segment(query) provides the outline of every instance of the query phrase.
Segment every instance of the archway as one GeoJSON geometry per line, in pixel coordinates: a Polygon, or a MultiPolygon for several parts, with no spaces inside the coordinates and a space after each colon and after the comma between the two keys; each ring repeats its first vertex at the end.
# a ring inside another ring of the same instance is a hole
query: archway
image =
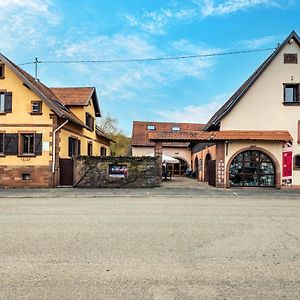
{"type": "Polygon", "coordinates": [[[264,150],[259,148],[250,148],[239,151],[235,154],[228,163],[227,168],[227,186],[240,187],[273,187],[278,186],[278,175],[279,169],[278,164],[275,158],[271,154],[264,150]]]}
{"type": "Polygon", "coordinates": [[[179,160],[179,163],[173,164],[168,164],[168,171],[170,171],[173,177],[174,176],[182,176],[186,174],[186,170],[188,166],[188,163],[183,159],[178,157],[174,157],[178,160],[179,160]]]}

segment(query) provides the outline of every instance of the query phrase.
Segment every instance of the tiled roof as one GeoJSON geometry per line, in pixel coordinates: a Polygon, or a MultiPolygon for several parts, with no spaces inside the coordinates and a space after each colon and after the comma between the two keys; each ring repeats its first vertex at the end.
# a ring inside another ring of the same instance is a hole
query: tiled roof
{"type": "Polygon", "coordinates": [[[294,30],[286,39],[282,44],[278,46],[276,50],[261,64],[258,68],[242,85],[229,99],[211,118],[206,125],[204,130],[215,130],[218,128],[221,118],[225,116],[236,104],[260,76],[273,60],[288,42],[293,38],[300,47],[300,38],[294,30]]]}
{"type": "Polygon", "coordinates": [[[50,89],[57,97],[62,104],[71,106],[75,105],[76,107],[77,105],[82,106],[87,105],[91,97],[94,90],[94,88],[92,87],[64,87],[62,88],[50,88],[50,89]]]}
{"type": "Polygon", "coordinates": [[[34,92],[41,97],[41,99],[45,101],[53,112],[55,112],[59,117],[64,118],[82,127],[88,127],[75,115],[66,107],[61,103],[56,95],[48,87],[38,80],[35,80],[32,76],[22,69],[15,64],[2,54],[0,52],[0,60],[4,63],[23,81],[24,85],[31,89],[34,92]]]}
{"type": "MultiPolygon", "coordinates": [[[[153,147],[155,143],[150,141],[148,136],[149,132],[157,133],[164,132],[168,132],[172,133],[172,127],[180,127],[180,132],[185,131],[200,131],[204,128],[205,124],[185,123],[181,123],[159,122],[153,122],[133,121],[132,137],[132,141],[131,146],[146,146],[153,147]],[[155,126],[155,130],[148,130],[147,127],[152,125],[155,126]]],[[[185,142],[179,142],[173,143],[175,142],[167,142],[162,145],[168,147],[187,147],[189,143],[185,142]]]]}
{"type": "Polygon", "coordinates": [[[152,141],[177,141],[182,141],[186,142],[197,141],[212,141],[235,140],[251,140],[274,141],[291,141],[292,137],[288,131],[252,131],[230,130],[225,131],[213,131],[209,132],[205,131],[199,132],[178,132],[162,132],[158,133],[150,132],[149,135],[149,139],[152,141]]]}

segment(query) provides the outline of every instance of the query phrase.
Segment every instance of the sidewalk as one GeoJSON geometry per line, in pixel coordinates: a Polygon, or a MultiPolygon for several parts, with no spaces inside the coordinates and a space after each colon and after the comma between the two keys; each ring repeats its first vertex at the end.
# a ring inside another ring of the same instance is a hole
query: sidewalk
{"type": "Polygon", "coordinates": [[[294,190],[279,190],[271,188],[259,188],[237,189],[218,189],[210,186],[205,183],[198,182],[197,180],[183,177],[175,177],[170,180],[163,181],[162,187],[158,188],[119,188],[121,189],[115,188],[100,189],[94,188],[72,188],[38,189],[0,189],[0,199],[3,198],[92,198],[125,197],[163,197],[210,198],[226,198],[239,197],[273,199],[300,199],[300,191],[294,190]]]}

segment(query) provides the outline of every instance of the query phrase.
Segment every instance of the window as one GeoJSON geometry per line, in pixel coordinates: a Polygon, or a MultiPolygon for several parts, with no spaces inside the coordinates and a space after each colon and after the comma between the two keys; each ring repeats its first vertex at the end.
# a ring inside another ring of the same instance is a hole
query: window
{"type": "Polygon", "coordinates": [[[32,133],[20,133],[19,136],[19,154],[22,155],[42,155],[42,134],[32,133]]]}
{"type": "Polygon", "coordinates": [[[92,156],[93,155],[92,142],[88,142],[87,147],[87,154],[88,156],[92,156]]]}
{"type": "Polygon", "coordinates": [[[68,156],[71,157],[76,157],[80,155],[80,147],[81,145],[80,140],[77,139],[72,137],[69,137],[68,146],[69,144],[68,152],[68,156]]]}
{"type": "Polygon", "coordinates": [[[12,111],[12,93],[8,93],[6,92],[4,93],[0,93],[0,113],[4,114],[7,113],[11,113],[12,111]]]}
{"type": "Polygon", "coordinates": [[[156,129],[155,125],[147,125],[147,130],[156,130],[156,129]]]}
{"type": "Polygon", "coordinates": [[[3,156],[4,152],[4,133],[0,133],[0,156],[2,154],[3,156]]]}
{"type": "Polygon", "coordinates": [[[295,155],[294,158],[294,169],[300,169],[300,155],[295,155]]]}
{"type": "Polygon", "coordinates": [[[299,102],[299,84],[288,84],[284,85],[284,103],[292,103],[299,102]]]}
{"type": "Polygon", "coordinates": [[[101,147],[100,150],[100,155],[102,156],[106,156],[107,155],[107,151],[105,147],[101,147]]]}
{"type": "Polygon", "coordinates": [[[28,173],[23,173],[22,176],[22,180],[30,180],[31,178],[30,174],[28,173]]]}
{"type": "Polygon", "coordinates": [[[284,56],[284,63],[287,64],[297,64],[298,62],[297,57],[297,53],[285,53],[284,56]]]}
{"type": "Polygon", "coordinates": [[[173,126],[172,129],[172,131],[180,131],[181,130],[180,127],[176,126],[173,126]]]}
{"type": "Polygon", "coordinates": [[[32,101],[31,104],[32,107],[31,114],[41,114],[42,112],[42,101],[32,101]]]}
{"type": "Polygon", "coordinates": [[[34,154],[34,134],[21,134],[21,154],[34,154]]]}
{"type": "Polygon", "coordinates": [[[94,130],[94,118],[88,113],[86,113],[86,124],[93,132],[94,130]]]}
{"type": "Polygon", "coordinates": [[[5,77],[5,65],[4,64],[0,64],[0,79],[4,79],[5,77]]]}

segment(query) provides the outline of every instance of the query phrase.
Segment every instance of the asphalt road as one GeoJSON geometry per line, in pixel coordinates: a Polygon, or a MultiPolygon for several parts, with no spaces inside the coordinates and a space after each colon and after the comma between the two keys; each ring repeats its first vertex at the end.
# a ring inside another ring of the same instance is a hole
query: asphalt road
{"type": "Polygon", "coordinates": [[[153,197],[131,197],[69,198],[0,198],[0,299],[165,299],[300,299],[300,199],[271,199],[226,197],[221,198],[153,197]]]}

